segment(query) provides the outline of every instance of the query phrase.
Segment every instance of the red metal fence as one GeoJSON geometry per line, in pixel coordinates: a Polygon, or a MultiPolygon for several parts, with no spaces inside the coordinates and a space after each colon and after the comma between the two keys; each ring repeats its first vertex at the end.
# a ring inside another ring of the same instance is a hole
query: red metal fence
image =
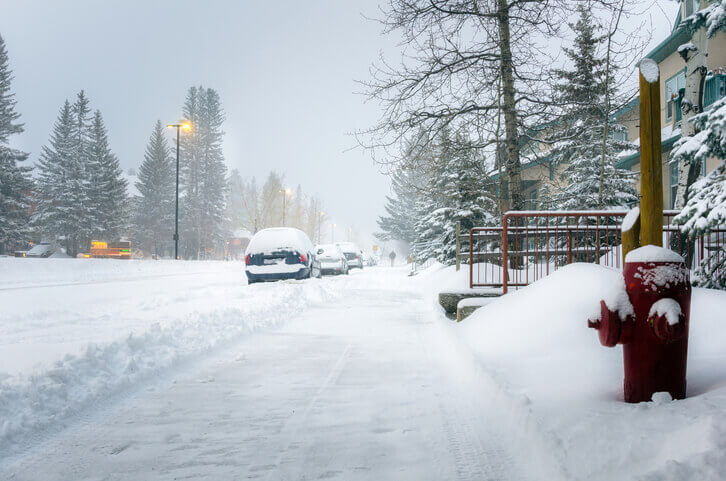
{"type": "MultiPolygon", "coordinates": [[[[502,227],[479,227],[471,229],[469,236],[469,270],[471,287],[501,287],[505,294],[510,287],[526,286],[565,265],[575,262],[590,262],[618,268],[622,266],[621,243],[621,223],[628,211],[516,211],[505,214],[502,227]]],[[[715,231],[696,240],[694,252],[687,261],[693,267],[697,266],[714,251],[721,253],[726,241],[726,229],[715,231]]],[[[664,246],[676,245],[679,238],[673,235],[679,230],[671,221],[678,211],[664,211],[664,246]]]]}

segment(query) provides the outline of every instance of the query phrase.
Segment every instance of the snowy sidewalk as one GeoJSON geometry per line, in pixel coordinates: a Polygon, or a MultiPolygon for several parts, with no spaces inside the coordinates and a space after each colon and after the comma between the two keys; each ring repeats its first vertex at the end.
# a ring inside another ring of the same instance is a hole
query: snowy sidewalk
{"type": "Polygon", "coordinates": [[[478,390],[466,373],[474,369],[471,360],[459,356],[441,321],[422,300],[408,293],[382,288],[380,282],[394,274],[377,272],[357,276],[342,299],[310,310],[291,320],[280,330],[252,335],[192,368],[150,385],[131,396],[84,419],[0,468],[1,479],[33,480],[78,479],[336,479],[445,480],[525,479],[512,460],[512,436],[497,426],[496,414],[485,408],[485,393],[478,390]]]}

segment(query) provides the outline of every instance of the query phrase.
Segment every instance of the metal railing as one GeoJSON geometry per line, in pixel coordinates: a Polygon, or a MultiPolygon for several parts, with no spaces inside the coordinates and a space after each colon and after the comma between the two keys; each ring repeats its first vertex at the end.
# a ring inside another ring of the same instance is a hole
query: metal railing
{"type": "MultiPolygon", "coordinates": [[[[595,263],[618,268],[622,267],[621,236],[621,223],[627,211],[515,211],[504,214],[502,227],[477,227],[470,230],[469,237],[469,261],[470,287],[501,287],[505,294],[509,288],[522,287],[550,274],[565,265],[575,262],[595,263]]],[[[687,263],[695,268],[713,253],[721,254],[726,243],[726,229],[721,229],[696,239],[693,252],[688,255],[687,263]]],[[[671,221],[678,211],[664,211],[664,245],[680,251],[678,229],[671,221]]]]}

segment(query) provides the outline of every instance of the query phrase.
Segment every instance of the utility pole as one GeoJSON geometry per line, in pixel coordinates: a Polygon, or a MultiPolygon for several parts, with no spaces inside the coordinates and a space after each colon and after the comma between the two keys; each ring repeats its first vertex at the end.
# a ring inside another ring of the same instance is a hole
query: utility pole
{"type": "Polygon", "coordinates": [[[659,67],[652,59],[645,58],[640,63],[640,125],[641,165],[640,242],[640,246],[651,245],[662,247],[663,217],[662,156],[661,136],[659,67]]]}
{"type": "Polygon", "coordinates": [[[180,130],[183,129],[188,131],[192,127],[187,123],[180,123],[176,124],[171,124],[167,125],[167,128],[176,128],[176,183],[175,206],[175,229],[173,238],[175,246],[175,260],[179,260],[178,247],[179,234],[178,233],[178,223],[179,201],[179,178],[180,156],[180,130]]]}

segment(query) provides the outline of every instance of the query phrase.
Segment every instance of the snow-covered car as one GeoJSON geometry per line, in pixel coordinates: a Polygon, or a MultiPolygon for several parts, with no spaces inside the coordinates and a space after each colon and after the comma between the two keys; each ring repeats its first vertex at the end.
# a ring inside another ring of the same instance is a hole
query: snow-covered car
{"type": "Polygon", "coordinates": [[[348,274],[349,270],[348,264],[345,255],[337,245],[333,244],[325,244],[316,246],[316,258],[319,260],[320,264],[321,275],[333,275],[348,274]]]}
{"type": "Polygon", "coordinates": [[[376,265],[373,257],[367,253],[363,251],[361,251],[361,255],[364,267],[365,266],[372,266],[376,265]]]}
{"type": "Polygon", "coordinates": [[[283,228],[270,228],[259,231],[252,238],[245,252],[246,274],[249,283],[290,279],[303,279],[320,276],[319,262],[316,258],[312,243],[306,234],[298,229],[281,227],[283,228]]]}
{"type": "Polygon", "coordinates": [[[349,268],[356,268],[363,269],[363,261],[361,255],[361,250],[357,246],[357,245],[351,242],[341,242],[336,244],[341,250],[344,254],[348,263],[349,268]]]}
{"type": "Polygon", "coordinates": [[[51,244],[35,244],[27,253],[27,257],[36,258],[47,258],[52,256],[56,251],[56,247],[51,244]]]}

